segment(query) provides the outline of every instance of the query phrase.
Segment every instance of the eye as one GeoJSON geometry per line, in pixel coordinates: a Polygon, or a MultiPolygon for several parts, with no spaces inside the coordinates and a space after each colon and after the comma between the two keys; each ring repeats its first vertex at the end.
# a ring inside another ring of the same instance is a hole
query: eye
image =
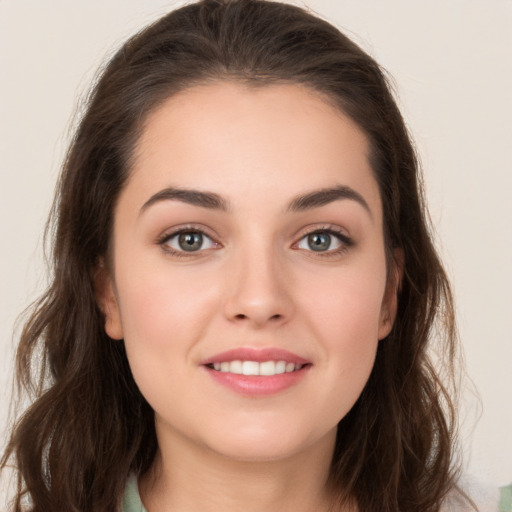
{"type": "Polygon", "coordinates": [[[172,252],[189,253],[197,252],[217,247],[217,243],[204,233],[198,230],[186,229],[166,235],[159,243],[167,249],[170,249],[172,252]]]}
{"type": "Polygon", "coordinates": [[[343,234],[332,230],[317,230],[302,237],[295,246],[299,249],[321,253],[338,253],[352,245],[352,242],[350,238],[343,234]]]}

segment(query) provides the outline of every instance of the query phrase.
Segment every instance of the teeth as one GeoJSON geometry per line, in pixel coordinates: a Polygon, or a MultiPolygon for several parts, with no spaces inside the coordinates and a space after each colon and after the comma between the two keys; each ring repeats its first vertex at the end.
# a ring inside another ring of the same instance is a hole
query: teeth
{"type": "Polygon", "coordinates": [[[243,366],[241,361],[237,360],[232,362],[228,364],[230,364],[229,371],[231,373],[238,374],[242,374],[243,370],[243,366]]]}
{"type": "Polygon", "coordinates": [[[219,362],[213,363],[214,370],[226,373],[249,375],[271,376],[286,373],[290,373],[301,369],[303,365],[281,360],[279,361],[267,361],[263,362],[234,360],[230,362],[219,362]]]}
{"type": "Polygon", "coordinates": [[[276,363],[273,361],[267,361],[259,364],[259,375],[264,375],[268,376],[275,375],[276,373],[276,363]]]}
{"type": "Polygon", "coordinates": [[[284,361],[277,361],[275,367],[275,372],[276,374],[280,374],[285,373],[286,369],[286,362],[284,361]]]}
{"type": "Polygon", "coordinates": [[[259,366],[260,366],[257,362],[251,361],[244,361],[242,364],[242,374],[245,375],[259,375],[259,366]]]}

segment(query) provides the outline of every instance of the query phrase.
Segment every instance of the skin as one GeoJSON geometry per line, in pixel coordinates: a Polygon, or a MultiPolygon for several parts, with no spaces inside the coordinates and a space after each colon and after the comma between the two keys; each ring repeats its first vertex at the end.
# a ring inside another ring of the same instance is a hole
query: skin
{"type": "Polygon", "coordinates": [[[99,301],[106,318],[106,332],[114,339],[124,338],[132,372],[139,388],[153,408],[160,451],[151,472],[139,481],[142,498],[149,511],[267,510],[327,510],[330,496],[325,486],[338,424],[354,404],[369,377],[379,342],[390,332],[396,311],[397,271],[387,272],[379,190],[368,160],[368,139],[354,123],[317,94],[299,85],[275,85],[253,88],[225,81],[194,87],[173,96],[149,116],[137,146],[133,169],[115,210],[112,268],[109,273],[105,268],[98,279],[99,301]],[[300,382],[282,392],[263,397],[245,396],[217,383],[200,363],[207,358],[236,347],[280,347],[306,359],[312,364],[300,382]],[[299,196],[339,186],[348,187],[363,199],[339,198],[322,205],[297,211],[289,206],[299,196]],[[199,206],[177,199],[154,197],[168,187],[215,193],[222,198],[225,209],[199,206]],[[182,228],[204,231],[209,236],[199,252],[182,252],[176,238],[162,242],[165,237],[182,228]],[[341,232],[342,240],[332,234],[329,249],[317,253],[308,244],[307,233],[328,229],[341,232]]]}

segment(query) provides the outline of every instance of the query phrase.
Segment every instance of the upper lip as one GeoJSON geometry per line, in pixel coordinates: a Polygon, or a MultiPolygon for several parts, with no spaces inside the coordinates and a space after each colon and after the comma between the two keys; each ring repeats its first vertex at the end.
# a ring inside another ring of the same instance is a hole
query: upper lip
{"type": "Polygon", "coordinates": [[[278,348],[248,348],[238,348],[229,350],[215,355],[201,362],[202,365],[207,365],[215,363],[229,362],[237,360],[246,361],[264,362],[267,361],[285,361],[303,365],[311,362],[291,352],[278,348]]]}

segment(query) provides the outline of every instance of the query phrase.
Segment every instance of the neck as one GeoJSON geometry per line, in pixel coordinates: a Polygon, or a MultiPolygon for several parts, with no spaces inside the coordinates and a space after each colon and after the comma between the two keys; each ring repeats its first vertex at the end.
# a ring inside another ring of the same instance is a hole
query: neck
{"type": "Polygon", "coordinates": [[[335,437],[334,433],[322,441],[300,452],[278,460],[264,461],[253,461],[233,460],[194,443],[183,437],[179,440],[159,437],[160,450],[150,471],[143,476],[139,484],[142,499],[149,512],[159,512],[171,510],[175,512],[206,512],[222,510],[226,512],[245,510],[243,512],[283,512],[287,511],[300,512],[340,510],[331,505],[333,496],[326,490],[335,437]]]}

